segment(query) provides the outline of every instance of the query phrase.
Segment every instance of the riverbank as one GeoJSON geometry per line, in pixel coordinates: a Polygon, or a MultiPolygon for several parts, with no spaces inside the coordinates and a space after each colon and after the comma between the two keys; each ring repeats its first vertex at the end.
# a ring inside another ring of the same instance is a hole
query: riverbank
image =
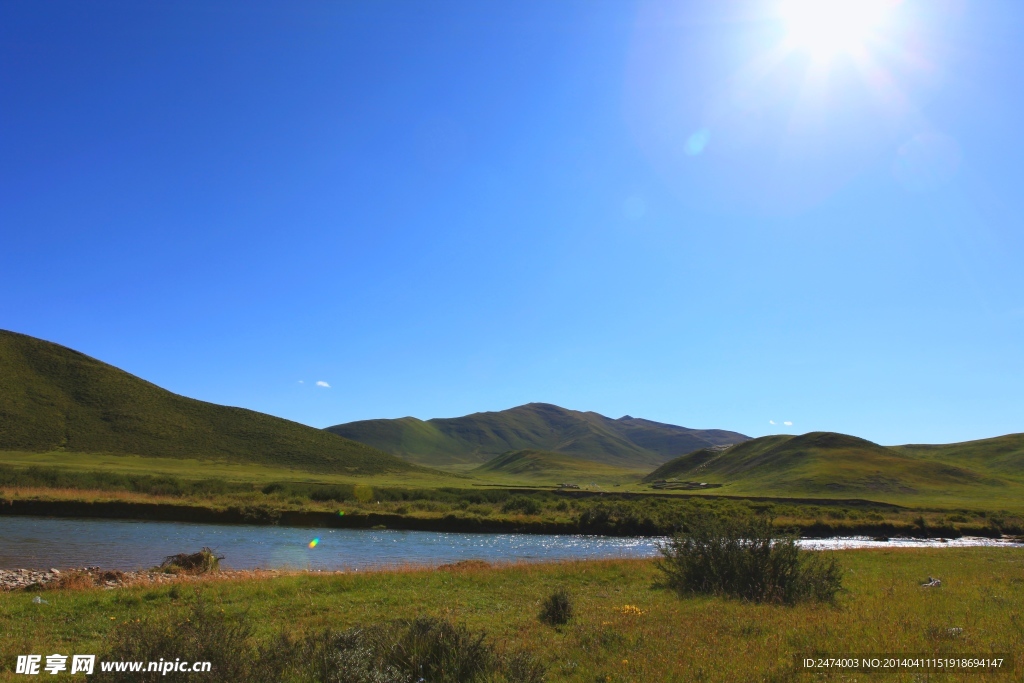
{"type": "Polygon", "coordinates": [[[182,583],[216,580],[243,580],[275,577],[299,572],[293,571],[256,569],[252,570],[223,570],[199,574],[174,573],[152,570],[123,571],[115,569],[106,569],[96,566],[59,569],[55,568],[44,570],[22,568],[18,569],[0,569],[0,592],[11,591],[24,591],[81,590],[94,588],[109,589],[182,583]]]}
{"type": "MultiPolygon", "coordinates": [[[[103,653],[112,637],[131,622],[162,618],[201,604],[250,629],[253,643],[271,643],[285,631],[293,639],[326,627],[339,630],[421,617],[445,619],[483,635],[500,650],[527,650],[547,670],[547,680],[575,683],[642,681],[801,681],[804,676],[795,670],[794,655],[802,653],[1013,653],[1017,672],[1024,671],[1024,551],[981,548],[937,550],[851,550],[840,553],[845,588],[836,605],[806,604],[786,608],[711,597],[681,597],[666,589],[652,560],[616,560],[499,566],[469,564],[442,571],[424,568],[339,574],[300,573],[225,581],[200,581],[186,586],[133,586],[115,589],[57,590],[35,593],[22,591],[0,594],[0,680],[18,680],[12,669],[15,653],[103,653]],[[571,597],[574,615],[566,626],[551,627],[538,619],[542,601],[556,589],[565,589],[571,597]],[[930,577],[941,578],[941,588],[921,587],[930,577]],[[32,602],[40,594],[47,604],[32,602]]],[[[1003,674],[972,673],[971,682],[1011,680],[1003,674]]],[[[872,674],[872,681],[912,680],[905,674],[872,674]]]]}
{"type": "Polygon", "coordinates": [[[0,515],[284,526],[337,529],[383,529],[469,533],[575,534],[614,536],[663,536],[672,534],[686,515],[700,510],[729,514],[767,513],[775,516],[777,527],[795,529],[802,538],[825,538],[855,536],[924,538],[997,537],[1024,534],[1024,520],[1007,513],[959,510],[921,510],[857,501],[858,506],[844,507],[843,502],[665,497],[639,497],[635,494],[608,494],[579,497],[558,492],[513,490],[479,492],[442,490],[438,491],[370,490],[368,499],[319,500],[292,496],[225,494],[207,497],[154,495],[134,492],[45,489],[0,489],[0,515]]]}

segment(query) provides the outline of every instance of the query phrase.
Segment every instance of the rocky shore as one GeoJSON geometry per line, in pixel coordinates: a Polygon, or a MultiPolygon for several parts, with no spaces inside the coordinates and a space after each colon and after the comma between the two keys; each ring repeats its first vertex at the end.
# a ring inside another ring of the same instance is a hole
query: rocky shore
{"type": "Polygon", "coordinates": [[[200,574],[170,573],[158,571],[144,570],[133,571],[105,570],[98,567],[81,567],[61,570],[54,568],[47,570],[13,569],[0,569],[0,591],[93,588],[101,588],[112,589],[120,587],[154,584],[163,584],[221,579],[240,579],[277,576],[287,572],[272,570],[222,570],[200,574]]]}

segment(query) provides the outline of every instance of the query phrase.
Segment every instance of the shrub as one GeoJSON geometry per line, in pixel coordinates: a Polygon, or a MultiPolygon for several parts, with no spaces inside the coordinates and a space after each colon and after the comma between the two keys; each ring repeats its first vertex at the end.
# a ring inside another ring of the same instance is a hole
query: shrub
{"type": "Polygon", "coordinates": [[[455,625],[444,619],[423,617],[410,622],[404,631],[398,635],[392,646],[389,660],[401,670],[433,683],[471,683],[482,679],[497,667],[493,648],[486,641],[486,636],[483,632],[473,633],[464,625],[455,625]]]}
{"type": "Polygon", "coordinates": [[[266,658],[282,661],[277,667],[266,667],[270,669],[291,670],[293,680],[314,683],[408,683],[409,677],[380,659],[377,652],[379,644],[373,633],[359,628],[354,628],[343,632],[321,631],[308,636],[296,644],[284,637],[274,646],[263,651],[266,658]]]}
{"type": "MultiPolygon", "coordinates": [[[[187,609],[168,612],[154,618],[126,622],[117,626],[110,637],[103,660],[142,661],[174,661],[179,658],[183,661],[211,661],[211,680],[231,681],[276,680],[276,676],[265,676],[252,656],[251,630],[246,622],[228,619],[223,613],[215,610],[202,601],[197,601],[187,609]]],[[[196,680],[196,673],[170,672],[164,675],[159,671],[128,673],[101,672],[97,666],[94,679],[98,681],[129,679],[146,683],[196,680]]]]}
{"type": "MultiPolygon", "coordinates": [[[[422,617],[411,621],[402,621],[365,628],[354,628],[339,633],[323,632],[307,637],[288,657],[294,664],[298,680],[322,683],[407,683],[419,681],[434,683],[468,683],[505,681],[509,683],[542,683],[546,669],[530,654],[521,650],[503,656],[487,641],[486,634],[469,630],[465,625],[434,617],[422,617]]],[[[286,646],[275,648],[276,654],[290,649],[286,646]]]]}
{"type": "Polygon", "coordinates": [[[661,548],[662,558],[658,565],[670,586],[679,592],[724,595],[753,601],[791,604],[804,600],[832,601],[841,588],[842,572],[833,554],[800,550],[795,535],[777,532],[770,516],[725,519],[706,515],[691,517],[683,530],[661,548]]]}
{"type": "Polygon", "coordinates": [[[517,496],[510,499],[503,504],[501,509],[503,513],[518,512],[529,515],[535,515],[541,513],[541,505],[532,499],[520,496],[517,496]]]}
{"type": "Polygon", "coordinates": [[[571,597],[568,591],[564,589],[558,589],[548,596],[544,601],[539,618],[541,621],[550,625],[562,625],[567,623],[572,617],[573,611],[571,597]]]}
{"type": "Polygon", "coordinates": [[[199,552],[190,554],[182,553],[166,557],[158,569],[166,573],[185,574],[199,574],[217,571],[219,567],[219,561],[224,557],[219,557],[208,547],[203,547],[199,552]]]}
{"type": "MultiPolygon", "coordinates": [[[[300,636],[284,633],[261,644],[256,643],[247,616],[229,618],[221,611],[212,609],[200,599],[186,608],[170,610],[157,617],[118,624],[109,637],[102,659],[134,661],[210,661],[211,672],[200,677],[235,683],[265,683],[269,681],[287,681],[297,683],[411,683],[422,680],[437,683],[543,683],[545,669],[528,651],[500,652],[487,640],[486,634],[443,619],[429,617],[337,631],[323,630],[300,636]]],[[[117,673],[96,671],[96,681],[124,680],[151,682],[196,681],[196,674],[189,672],[151,672],[117,673]]]]}
{"type": "Polygon", "coordinates": [[[354,499],[354,486],[335,485],[333,486],[319,487],[309,492],[308,496],[310,500],[320,502],[334,501],[335,502],[344,502],[354,499]]]}

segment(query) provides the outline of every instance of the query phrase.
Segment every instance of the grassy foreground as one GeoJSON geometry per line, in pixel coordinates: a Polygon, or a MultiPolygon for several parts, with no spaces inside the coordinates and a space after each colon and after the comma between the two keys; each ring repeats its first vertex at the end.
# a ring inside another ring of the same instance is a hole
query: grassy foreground
{"type": "Polygon", "coordinates": [[[267,579],[210,581],[173,587],[45,592],[49,604],[33,604],[31,593],[0,593],[0,680],[14,680],[14,656],[25,653],[102,653],[110,633],[125,624],[200,599],[251,625],[266,643],[285,631],[294,635],[327,627],[336,629],[425,616],[443,617],[485,632],[498,647],[529,650],[547,668],[547,681],[649,681],[948,680],[1021,680],[1024,673],[1024,552],[1001,549],[845,551],[840,554],[846,588],[835,605],[807,604],[791,607],[752,604],[720,598],[678,596],[661,585],[662,576],[652,561],[600,561],[441,570],[409,569],[367,574],[296,575],[267,579]],[[794,672],[793,654],[815,652],[838,654],[1014,653],[1016,671],[1012,674],[931,675],[893,674],[812,676],[794,672]],[[574,617],[566,626],[550,627],[537,619],[543,600],[558,588],[568,589],[574,604],[574,617]],[[941,588],[921,588],[929,575],[943,579],[941,588]]]}

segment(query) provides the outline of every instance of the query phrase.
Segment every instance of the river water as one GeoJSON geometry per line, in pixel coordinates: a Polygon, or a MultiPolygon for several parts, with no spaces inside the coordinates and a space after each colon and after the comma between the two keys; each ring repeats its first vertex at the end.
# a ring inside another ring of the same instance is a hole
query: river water
{"type": "MultiPolygon", "coordinates": [[[[127,570],[153,567],[170,554],[196,551],[207,545],[224,557],[223,565],[232,569],[279,568],[334,570],[354,570],[405,565],[435,565],[472,559],[500,562],[656,557],[660,538],[626,538],[573,535],[483,534],[381,530],[324,529],[88,519],[0,516],[0,568],[64,568],[90,566],[127,570]]],[[[800,542],[812,549],[839,549],[863,547],[947,547],[1017,545],[992,539],[964,538],[943,542],[935,540],[893,539],[885,542],[860,539],[809,539],[800,542]]]]}

